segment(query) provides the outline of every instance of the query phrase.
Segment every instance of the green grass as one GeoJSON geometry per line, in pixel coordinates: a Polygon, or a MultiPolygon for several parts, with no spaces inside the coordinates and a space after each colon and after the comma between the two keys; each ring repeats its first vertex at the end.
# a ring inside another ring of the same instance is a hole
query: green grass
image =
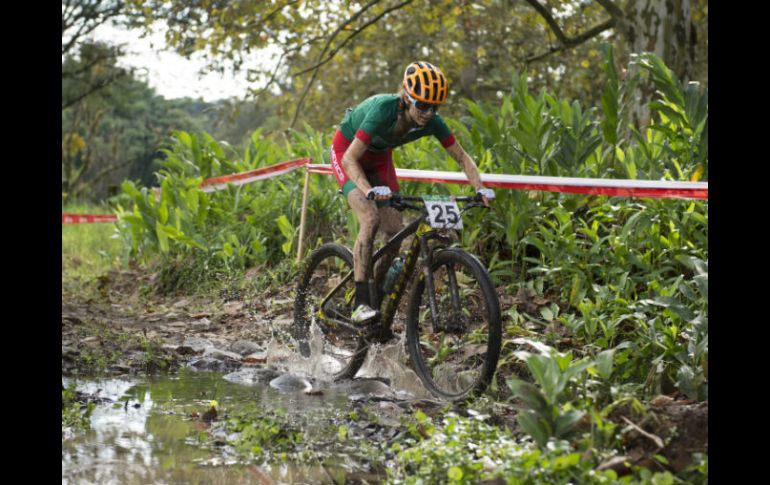
{"type": "MultiPolygon", "coordinates": [[[[122,260],[123,248],[121,241],[117,236],[114,223],[92,223],[88,224],[62,224],[62,279],[83,279],[90,280],[108,272],[109,270],[119,268],[122,260]]],[[[73,203],[62,206],[62,212],[81,214],[111,214],[110,209],[105,206],[73,203]]]]}

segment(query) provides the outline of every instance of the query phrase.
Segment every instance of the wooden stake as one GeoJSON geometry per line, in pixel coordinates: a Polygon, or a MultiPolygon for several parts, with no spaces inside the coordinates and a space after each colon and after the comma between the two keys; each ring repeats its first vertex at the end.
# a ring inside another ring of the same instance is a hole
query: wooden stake
{"type": "Polygon", "coordinates": [[[297,263],[300,263],[304,249],[305,229],[307,206],[308,193],[309,185],[309,180],[310,172],[306,167],[306,173],[303,192],[303,196],[301,213],[300,230],[298,246],[297,259],[297,263]]]}

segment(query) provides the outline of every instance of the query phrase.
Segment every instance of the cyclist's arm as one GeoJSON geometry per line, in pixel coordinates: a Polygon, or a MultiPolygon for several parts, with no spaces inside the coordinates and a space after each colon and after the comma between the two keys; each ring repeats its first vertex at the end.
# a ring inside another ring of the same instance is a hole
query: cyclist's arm
{"type": "Polygon", "coordinates": [[[360,139],[356,137],[351,144],[346,150],[342,159],[342,164],[344,169],[348,176],[361,191],[365,194],[372,188],[358,161],[363,155],[369,146],[360,139]]]}
{"type": "Polygon", "coordinates": [[[452,145],[446,147],[447,152],[456,160],[466,175],[470,183],[476,191],[484,187],[482,183],[480,174],[478,168],[472,159],[456,140],[452,145]]]}

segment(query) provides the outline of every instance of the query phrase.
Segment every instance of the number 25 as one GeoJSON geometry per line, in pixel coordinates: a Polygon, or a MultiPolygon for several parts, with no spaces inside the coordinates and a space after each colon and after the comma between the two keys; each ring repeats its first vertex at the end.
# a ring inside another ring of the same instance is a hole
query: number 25
{"type": "Polygon", "coordinates": [[[459,214],[455,211],[453,206],[445,206],[447,217],[448,222],[453,225],[456,225],[459,220],[459,214]]]}

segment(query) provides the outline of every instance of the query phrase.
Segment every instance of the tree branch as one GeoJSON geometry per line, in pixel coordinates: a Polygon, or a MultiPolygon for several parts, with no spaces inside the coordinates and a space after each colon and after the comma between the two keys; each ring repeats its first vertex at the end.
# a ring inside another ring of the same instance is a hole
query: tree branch
{"type": "Polygon", "coordinates": [[[534,62],[542,59],[556,52],[563,51],[581,44],[603,32],[614,27],[618,21],[622,18],[622,11],[609,0],[597,0],[608,12],[612,17],[608,20],[588,30],[573,37],[567,37],[562,30],[547,8],[537,0],[524,0],[529,4],[542,16],[558,39],[559,45],[551,48],[543,53],[528,57],[524,61],[528,63],[534,62]],[[621,17],[615,17],[619,13],[621,17]]]}
{"type": "Polygon", "coordinates": [[[541,15],[554,33],[559,41],[559,43],[563,45],[567,44],[569,40],[563,32],[560,27],[547,8],[537,0],[524,0],[541,15]]]}
{"type": "Polygon", "coordinates": [[[414,0],[409,0],[384,11],[380,14],[359,28],[353,31],[353,33],[342,41],[339,46],[335,47],[331,52],[328,57],[314,66],[294,74],[292,75],[298,76],[316,69],[330,61],[331,61],[338,51],[342,49],[350,40],[361,32],[367,27],[377,22],[381,18],[392,11],[401,8],[407,4],[411,3],[414,0]]]}
{"type": "MultiPolygon", "coordinates": [[[[92,184],[103,178],[110,173],[117,170],[122,168],[138,160],[140,158],[137,156],[116,165],[111,165],[106,167],[99,172],[86,183],[92,184]]],[[[86,185],[84,181],[79,183],[81,186],[86,185]]]]}
{"type": "Polygon", "coordinates": [[[63,110],[77,103],[84,98],[105,87],[119,78],[126,74],[123,70],[107,78],[102,79],[96,82],[97,83],[90,84],[88,89],[84,92],[71,99],[62,102],[62,109],[63,110]]]}
{"type": "Polygon", "coordinates": [[[62,47],[62,55],[68,53],[81,37],[88,34],[101,25],[107,22],[108,20],[121,14],[124,6],[122,1],[118,1],[113,5],[100,10],[101,0],[96,0],[95,2],[73,6],[66,2],[62,17],[62,39],[69,29],[80,23],[76,31],[62,47]]]}
{"type": "MultiPolygon", "coordinates": [[[[288,129],[294,128],[305,99],[312,85],[317,77],[320,67],[332,59],[336,53],[354,37],[367,27],[375,23],[384,16],[393,11],[401,8],[413,2],[413,0],[407,0],[399,4],[387,9],[356,30],[342,42],[339,46],[335,48],[327,59],[322,61],[323,57],[334,39],[346,26],[354,21],[368,8],[379,2],[378,0],[372,2],[363,8],[347,21],[337,28],[329,39],[318,58],[319,60],[313,68],[313,75],[307,84],[297,105],[294,117],[288,129]]],[[[304,73],[310,70],[305,70],[304,73]]]]}
{"type": "Polygon", "coordinates": [[[78,68],[78,69],[71,71],[62,71],[62,77],[63,79],[76,76],[88,71],[96,65],[104,61],[112,59],[116,59],[123,54],[119,51],[113,51],[103,55],[97,56],[87,64],[78,68]]]}
{"type": "MultiPolygon", "coordinates": [[[[319,60],[322,59],[331,44],[336,37],[346,26],[355,21],[367,10],[381,1],[382,0],[374,0],[363,7],[351,17],[340,25],[329,37],[324,47],[318,57],[319,60]]],[[[293,119],[289,126],[289,129],[293,128],[296,123],[300,111],[309,90],[316,78],[318,73],[318,68],[316,68],[311,78],[305,86],[303,92],[297,105],[293,119]]]]}
{"type": "Polygon", "coordinates": [[[596,2],[602,6],[611,16],[617,20],[625,18],[625,14],[618,6],[614,4],[612,0],[596,0],[596,2]]]}
{"type": "MultiPolygon", "coordinates": [[[[86,146],[86,151],[83,157],[83,164],[72,179],[69,182],[71,190],[76,187],[79,182],[90,166],[91,160],[91,145],[89,142],[86,146]]],[[[92,121],[88,128],[88,132],[87,139],[92,140],[98,124],[105,113],[105,110],[100,110],[96,112],[92,121]]]]}
{"type": "Polygon", "coordinates": [[[275,80],[278,71],[280,67],[286,52],[283,52],[280,57],[276,66],[272,73],[270,80],[266,84],[261,90],[254,94],[255,99],[260,96],[272,85],[275,80]]]}

